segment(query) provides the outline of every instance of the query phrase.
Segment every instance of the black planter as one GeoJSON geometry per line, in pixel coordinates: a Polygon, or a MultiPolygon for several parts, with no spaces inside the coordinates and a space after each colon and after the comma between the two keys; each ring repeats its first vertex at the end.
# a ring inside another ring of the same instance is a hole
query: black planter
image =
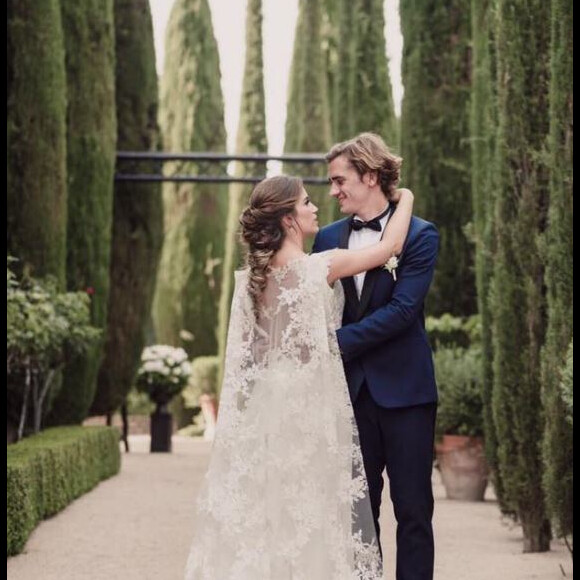
{"type": "Polygon", "coordinates": [[[172,448],[172,444],[171,442],[173,422],[171,413],[167,411],[166,404],[158,404],[155,412],[150,415],[150,425],[151,441],[150,452],[171,452],[172,448]]]}

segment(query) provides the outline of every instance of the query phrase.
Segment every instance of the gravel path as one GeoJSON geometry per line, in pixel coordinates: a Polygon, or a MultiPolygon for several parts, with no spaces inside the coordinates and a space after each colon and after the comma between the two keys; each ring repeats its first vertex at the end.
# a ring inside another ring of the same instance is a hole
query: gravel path
{"type": "MultiPolygon", "coordinates": [[[[148,436],[132,436],[131,441],[132,453],[123,455],[122,469],[119,475],[102,483],[94,490],[76,501],[55,517],[40,524],[30,537],[24,553],[7,560],[7,580],[181,580],[193,529],[193,506],[199,483],[206,468],[210,448],[208,443],[198,440],[175,437],[171,454],[148,454],[148,436]]],[[[502,521],[490,491],[484,502],[475,503],[446,500],[436,471],[434,477],[435,488],[436,580],[557,580],[573,578],[571,557],[560,542],[553,542],[552,552],[540,554],[522,554],[521,529],[502,521]]],[[[382,523],[386,563],[386,578],[394,580],[394,530],[390,502],[385,495],[382,523]]]]}

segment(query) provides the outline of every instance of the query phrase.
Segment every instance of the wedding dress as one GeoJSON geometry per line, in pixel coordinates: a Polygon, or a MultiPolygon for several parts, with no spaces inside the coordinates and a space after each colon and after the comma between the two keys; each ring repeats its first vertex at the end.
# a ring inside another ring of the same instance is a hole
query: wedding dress
{"type": "Polygon", "coordinates": [[[340,282],[331,288],[327,283],[329,252],[297,259],[271,272],[256,317],[247,288],[247,271],[236,272],[226,355],[225,372],[216,431],[210,463],[198,498],[194,538],[187,564],[185,580],[376,580],[382,578],[381,562],[354,417],[335,333],[341,322],[344,299],[340,282]]]}

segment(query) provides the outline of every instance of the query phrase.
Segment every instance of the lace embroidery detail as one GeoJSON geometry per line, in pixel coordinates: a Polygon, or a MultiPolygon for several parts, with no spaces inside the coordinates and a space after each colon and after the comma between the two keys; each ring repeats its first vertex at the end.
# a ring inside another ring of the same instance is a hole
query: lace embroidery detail
{"type": "Polygon", "coordinates": [[[314,578],[333,580],[378,580],[383,574],[355,422],[335,333],[340,324],[344,302],[341,283],[330,288],[326,282],[330,256],[326,252],[296,260],[270,274],[257,320],[254,316],[247,288],[247,272],[237,272],[226,352],[226,366],[215,439],[210,464],[197,502],[196,530],[186,569],[186,580],[310,580],[314,578]]]}

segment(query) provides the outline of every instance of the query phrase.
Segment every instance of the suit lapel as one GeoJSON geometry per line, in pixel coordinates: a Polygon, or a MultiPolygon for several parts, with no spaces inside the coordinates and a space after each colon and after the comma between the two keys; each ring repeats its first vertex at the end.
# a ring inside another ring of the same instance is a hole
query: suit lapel
{"type": "MultiPolygon", "coordinates": [[[[359,307],[359,302],[353,277],[348,277],[341,280],[345,294],[345,303],[350,315],[351,319],[356,319],[357,314],[359,307]]],[[[348,245],[350,230],[349,222],[347,219],[344,223],[340,232],[339,247],[341,249],[348,249],[348,245]]]]}
{"type": "Polygon", "coordinates": [[[363,287],[361,294],[361,299],[358,307],[357,320],[360,320],[364,315],[369,303],[371,295],[377,279],[380,272],[380,268],[376,268],[366,272],[363,287]]]}
{"type": "MultiPolygon", "coordinates": [[[[366,272],[361,295],[360,303],[358,307],[357,320],[360,320],[364,315],[368,306],[374,287],[381,271],[382,266],[366,272]]],[[[395,208],[395,204],[391,203],[389,208],[388,219],[390,219],[395,208]]],[[[381,237],[384,235],[385,230],[383,230],[381,237]]]]}

